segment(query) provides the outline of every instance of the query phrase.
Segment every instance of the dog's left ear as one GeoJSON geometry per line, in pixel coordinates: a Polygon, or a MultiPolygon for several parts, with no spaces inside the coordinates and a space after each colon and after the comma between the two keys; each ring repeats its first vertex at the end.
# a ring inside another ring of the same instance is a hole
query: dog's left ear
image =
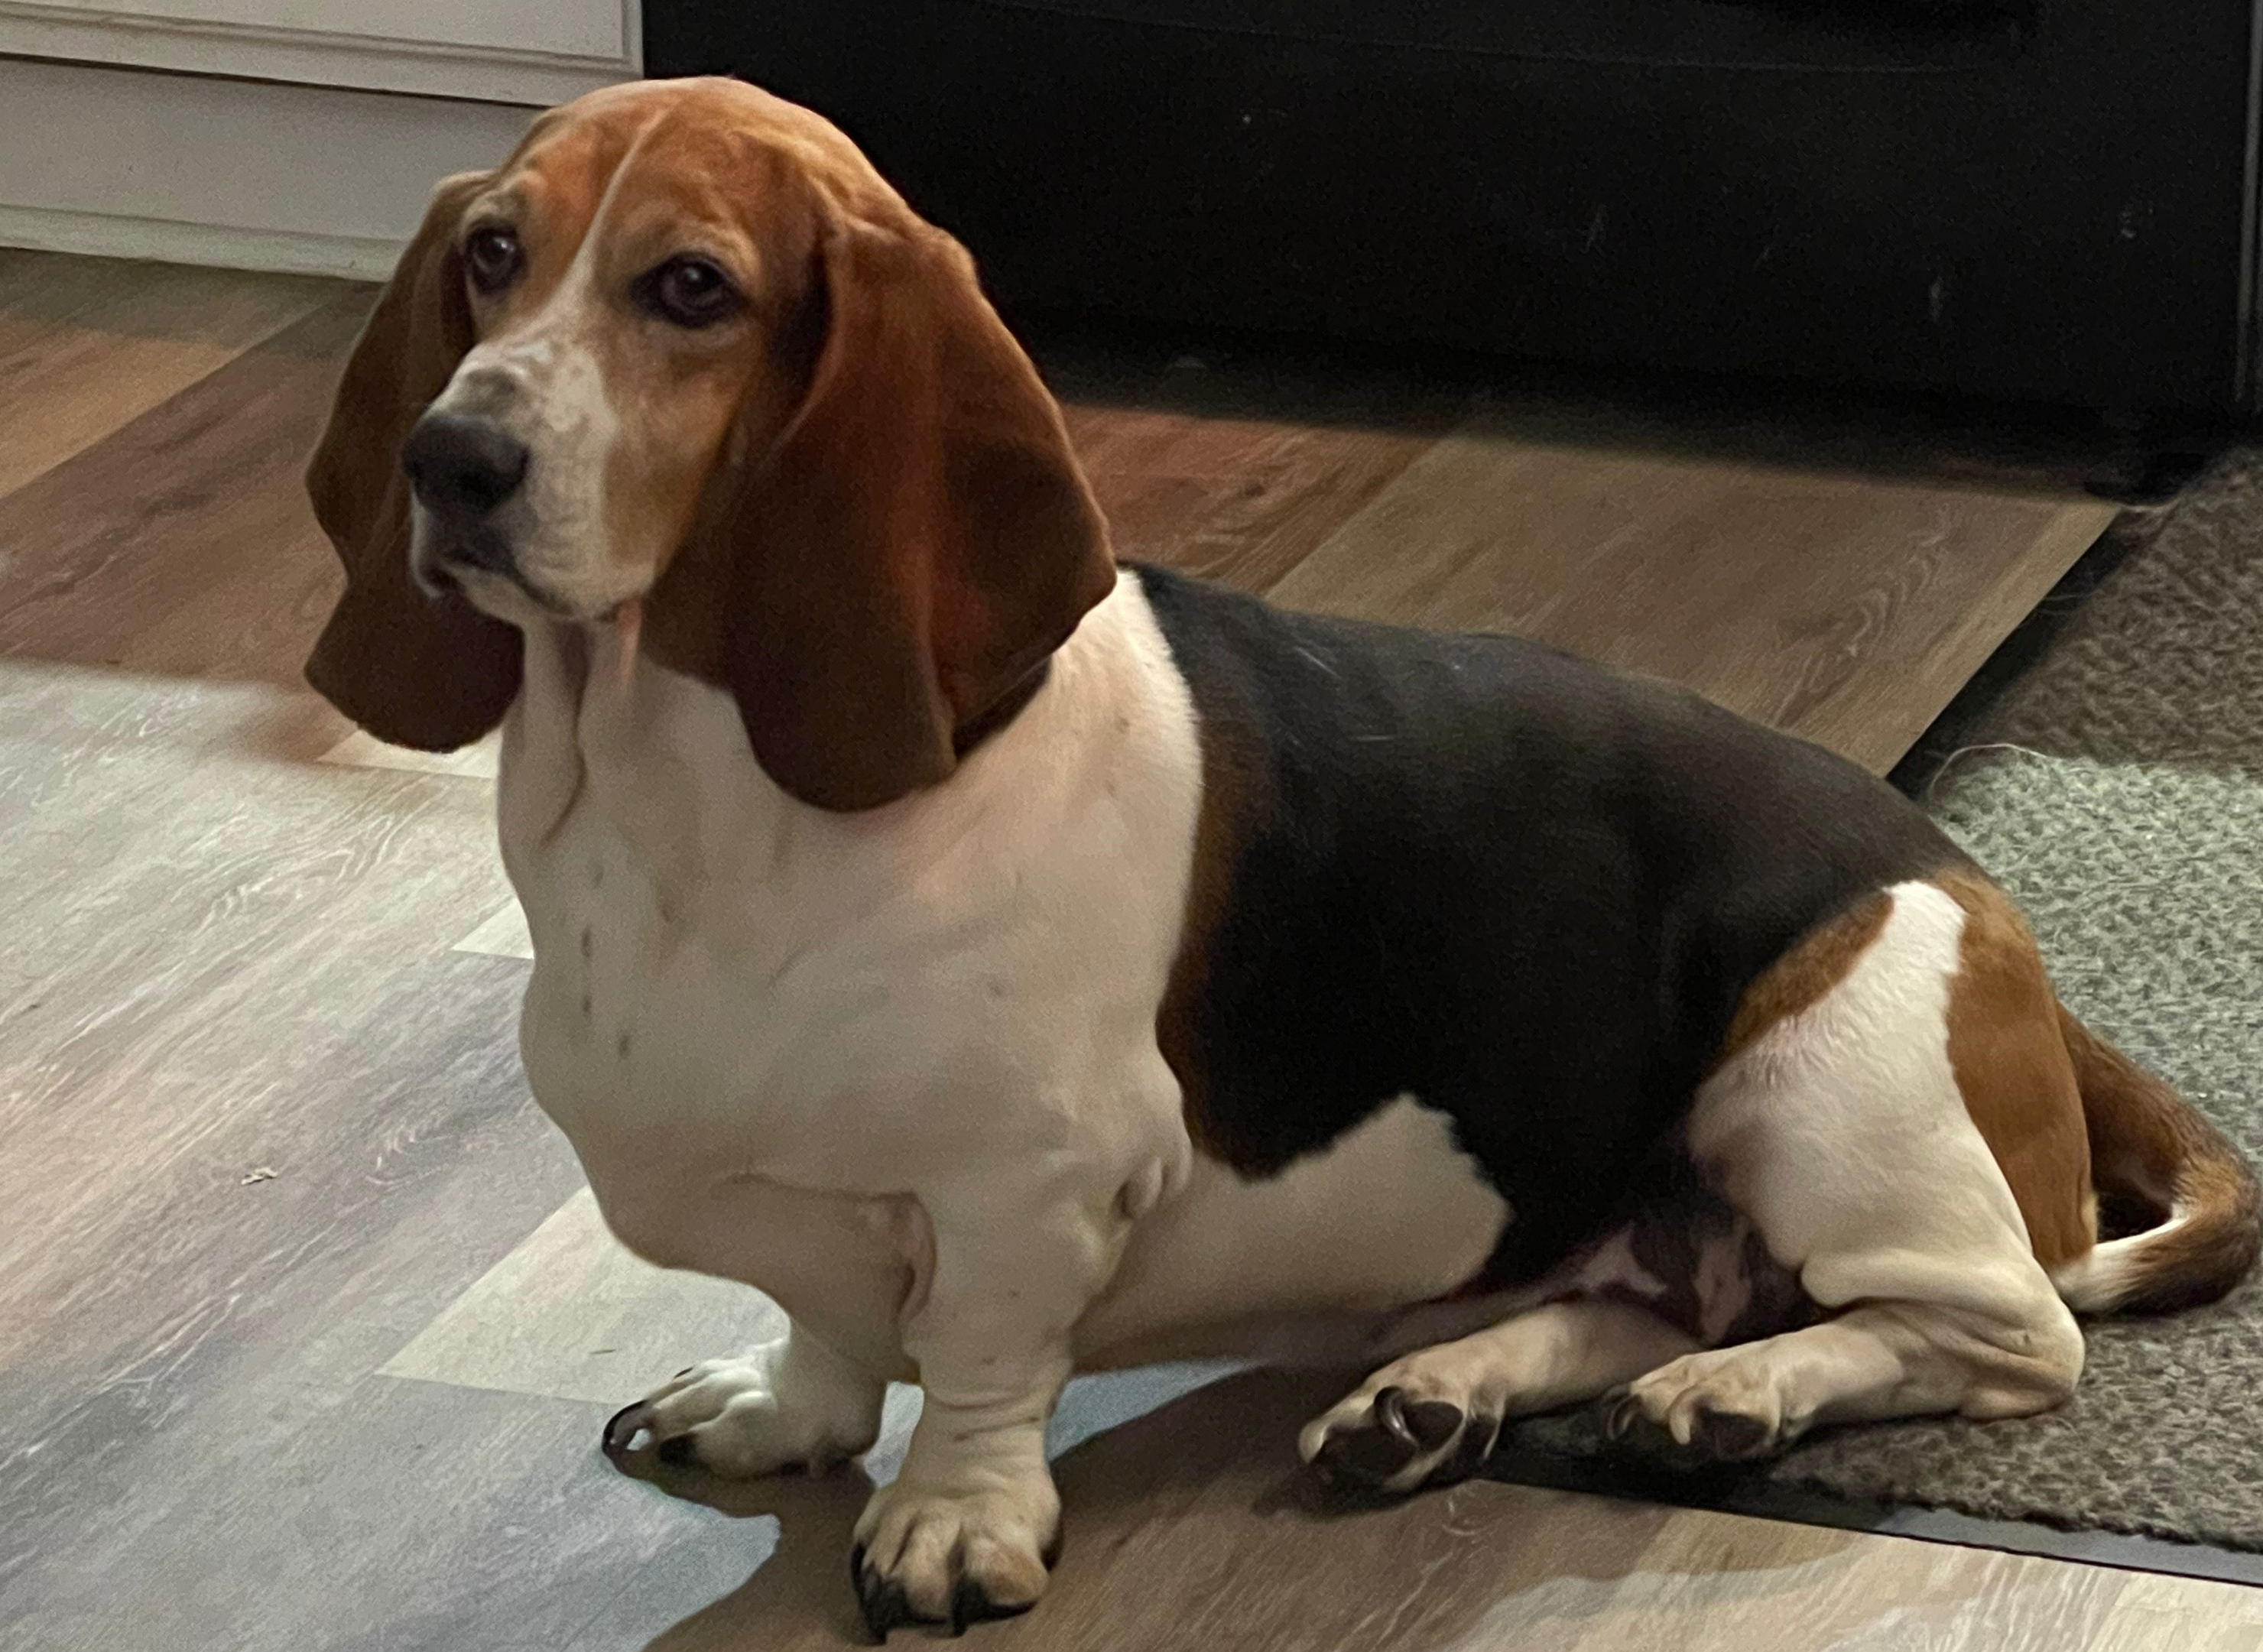
{"type": "Polygon", "coordinates": [[[1115,584],[1104,522],[1073,454],[1057,404],[980,290],[971,258],[948,236],[897,206],[880,222],[821,206],[804,319],[818,334],[806,389],[778,436],[722,483],[714,509],[655,591],[648,637],[665,663],[672,638],[700,641],[672,650],[698,674],[732,690],[759,763],[776,783],[808,804],[842,811],[878,806],[951,773],[962,736],[1038,668],[1115,584]]]}
{"type": "Polygon", "coordinates": [[[416,586],[409,565],[409,493],[400,455],[408,429],[446,384],[474,338],[456,236],[462,213],[490,175],[469,173],[445,180],[348,358],[328,425],[309,465],[306,484],[317,519],[345,567],[346,586],[306,666],[308,682],[358,725],[390,743],[429,750],[450,750],[480,738],[499,722],[518,691],[522,641],[513,628],[478,611],[459,595],[433,597],[416,586]]]}

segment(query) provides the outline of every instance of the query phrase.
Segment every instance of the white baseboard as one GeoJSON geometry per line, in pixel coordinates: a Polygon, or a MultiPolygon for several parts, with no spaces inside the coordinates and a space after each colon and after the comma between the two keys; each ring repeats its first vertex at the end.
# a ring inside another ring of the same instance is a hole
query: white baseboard
{"type": "Polygon", "coordinates": [[[107,216],[0,205],[0,245],[86,255],[255,271],[334,276],[376,281],[389,276],[401,249],[400,241],[174,222],[144,218],[107,216]]]}
{"type": "Polygon", "coordinates": [[[331,0],[326,4],[204,0],[204,5],[111,0],[0,0],[0,53],[29,57],[521,104],[549,105],[636,75],[640,54],[640,8],[636,0],[539,0],[435,7],[427,0],[331,0]]]}
{"type": "Polygon", "coordinates": [[[535,110],[507,105],[113,69],[21,59],[0,59],[0,245],[368,278],[384,276],[419,221],[434,183],[448,173],[498,163],[515,145],[535,110]]]}

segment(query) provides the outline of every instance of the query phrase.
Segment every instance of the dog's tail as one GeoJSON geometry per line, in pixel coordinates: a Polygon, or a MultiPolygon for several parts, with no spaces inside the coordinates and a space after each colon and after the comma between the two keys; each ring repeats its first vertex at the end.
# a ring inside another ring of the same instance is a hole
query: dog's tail
{"type": "Polygon", "coordinates": [[[2128,1237],[2097,1243],[2088,1254],[2053,1269],[2053,1282],[2068,1305],[2079,1312],[2167,1312],[2216,1301],[2247,1277],[2263,1247],[2263,1201],[2253,1173],[2231,1143],[2175,1091],[2090,1031],[2061,1006],[2059,1025],[2075,1071],[2089,1137],[2093,1181],[2108,1213],[2135,1204],[2151,1211],[2157,1223],[2128,1237]]]}

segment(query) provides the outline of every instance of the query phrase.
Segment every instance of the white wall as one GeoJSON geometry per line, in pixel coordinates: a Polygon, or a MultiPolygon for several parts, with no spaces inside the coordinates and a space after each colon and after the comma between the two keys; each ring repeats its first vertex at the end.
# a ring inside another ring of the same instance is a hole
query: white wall
{"type": "Polygon", "coordinates": [[[516,142],[534,112],[527,107],[0,59],[0,244],[249,268],[382,278],[419,220],[434,182],[447,173],[498,162],[516,142]]]}
{"type": "Polygon", "coordinates": [[[639,0],[0,0],[0,244],[367,278],[387,272],[440,176],[500,162],[538,109],[637,74],[640,58],[639,0]]]}
{"type": "Polygon", "coordinates": [[[638,0],[0,0],[0,54],[537,105],[553,104],[636,72],[640,52],[638,0]]]}

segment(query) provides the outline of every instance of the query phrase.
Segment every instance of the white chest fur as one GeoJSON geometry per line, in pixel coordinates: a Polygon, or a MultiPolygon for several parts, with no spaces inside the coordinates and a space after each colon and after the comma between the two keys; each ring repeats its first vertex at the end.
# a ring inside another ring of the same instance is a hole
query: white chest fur
{"type": "Polygon", "coordinates": [[[944,785],[863,815],[836,815],[798,804],[763,776],[727,695],[642,661],[623,671],[615,637],[553,630],[529,635],[525,687],[505,729],[500,800],[503,858],[527,913],[537,958],[522,1021],[522,1054],[537,1099],[572,1139],[614,1230],[652,1259],[748,1280],[856,1345],[879,1333],[831,1321],[892,1319],[919,1272],[922,1188],[938,1179],[1044,1175],[1128,1189],[1147,1204],[1184,1182],[1190,1158],[1175,1086],[1154,1047],[1154,1017],[1181,927],[1201,780],[1193,716],[1144,602],[1128,580],[1059,653],[1045,688],[944,785]]]}

